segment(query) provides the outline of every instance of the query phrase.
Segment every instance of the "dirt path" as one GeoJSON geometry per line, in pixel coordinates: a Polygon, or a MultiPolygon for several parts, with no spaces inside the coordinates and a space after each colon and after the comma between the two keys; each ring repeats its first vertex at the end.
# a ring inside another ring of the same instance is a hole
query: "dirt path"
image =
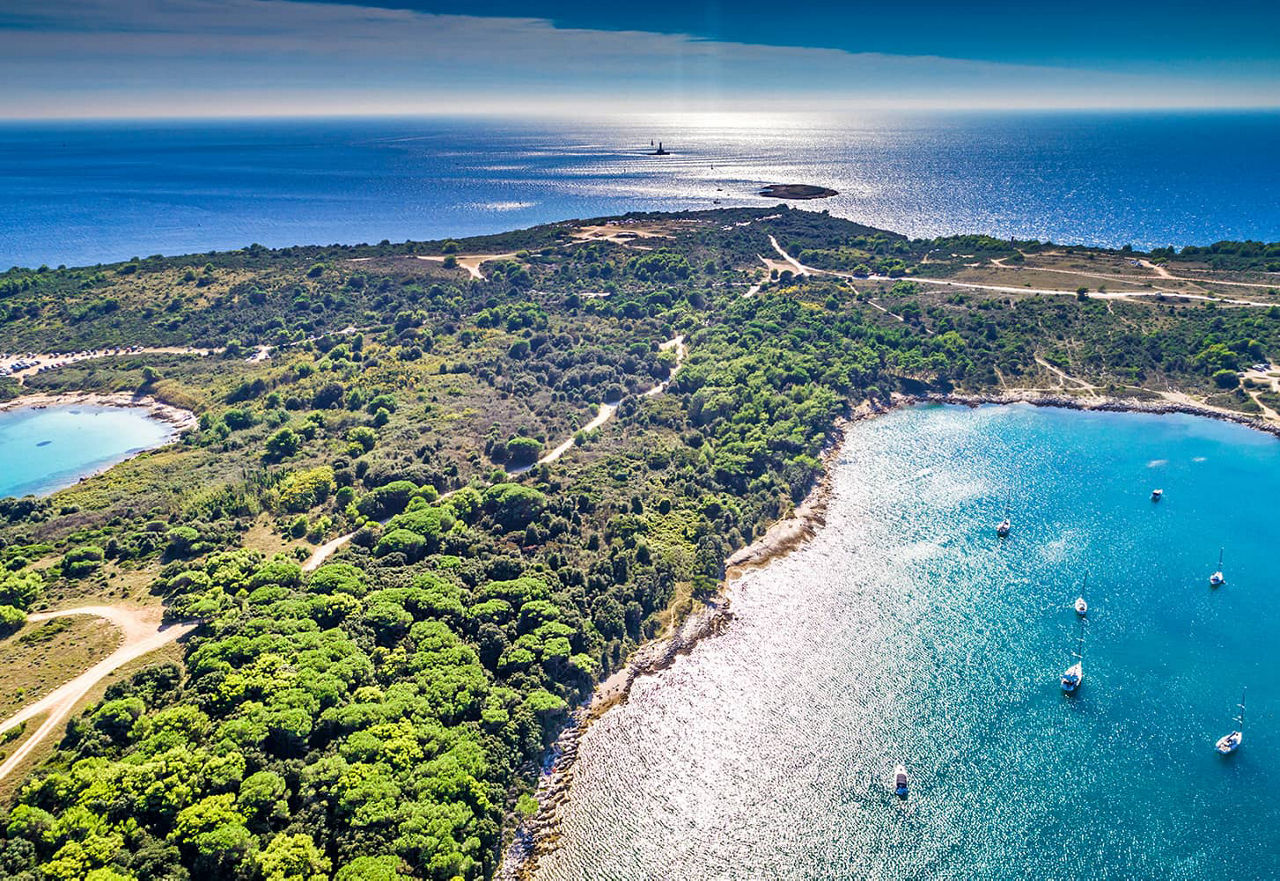
{"type": "MultiPolygon", "coordinates": [[[[301,567],[304,572],[312,572],[318,568],[335,553],[352,540],[356,533],[352,532],[337,537],[317,547],[301,567]]],[[[683,334],[661,344],[660,349],[675,349],[677,354],[676,364],[667,380],[657,384],[642,394],[643,398],[653,396],[666,390],[687,357],[688,351],[683,334]]],[[[535,466],[556,461],[575,445],[577,432],[531,465],[509,470],[508,474],[518,474],[526,472],[535,466]]],[[[603,425],[616,414],[618,404],[601,403],[595,416],[577,431],[590,432],[603,425]]],[[[440,498],[446,498],[452,493],[445,493],[440,498]]]]}
{"type": "Polygon", "coordinates": [[[484,280],[485,276],[481,272],[480,267],[483,263],[498,260],[508,260],[516,258],[515,252],[501,254],[481,255],[454,255],[418,256],[418,259],[436,262],[443,262],[449,256],[454,256],[458,267],[464,269],[476,280],[484,280]]]}
{"type": "Polygon", "coordinates": [[[783,249],[774,236],[770,234],[769,239],[774,249],[793,269],[796,274],[804,274],[802,275],[817,274],[824,271],[813,269],[802,264],[783,249]]]}
{"type": "MultiPolygon", "coordinates": [[[[913,276],[903,276],[900,280],[887,276],[871,275],[866,278],[871,281],[903,281],[1006,293],[1033,294],[1056,296],[1079,296],[1076,290],[1046,289],[954,281],[956,280],[913,276]]],[[[1276,304],[1247,300],[1182,293],[1175,291],[1147,290],[1135,291],[1095,292],[1088,293],[1090,298],[1108,300],[1114,299],[1147,298],[1164,296],[1250,307],[1269,307],[1276,304]]],[[[769,236],[773,246],[798,272],[814,275],[820,274],[849,279],[858,277],[849,273],[817,269],[801,264],[783,250],[774,237],[769,236]]],[[[1240,282],[1221,282],[1225,284],[1232,284],[1267,288],[1271,286],[1240,282]]],[[[1203,280],[1172,278],[1203,283],[1203,280]]],[[[1062,272],[1070,272],[1066,270],[1048,270],[1062,272]]]]}
{"type": "MultiPolygon", "coordinates": [[[[523,474],[538,466],[551,463],[557,460],[575,445],[577,431],[567,439],[541,457],[534,463],[506,470],[509,475],[523,474]]],[[[601,403],[595,416],[578,430],[582,432],[591,432],[603,425],[617,412],[618,403],[601,403]]]]}
{"type": "Polygon", "coordinates": [[[43,714],[48,714],[37,730],[23,742],[0,766],[0,780],[14,771],[36,747],[61,727],[77,705],[104,677],[123,666],[191,632],[197,625],[189,623],[163,624],[161,608],[138,609],[112,606],[87,606],[29,615],[27,621],[36,622],[72,615],[93,615],[110,621],[123,631],[123,640],[116,651],[75,678],[0,723],[0,733],[43,714]]]}
{"type": "Polygon", "coordinates": [[[1172,279],[1173,277],[1169,271],[1164,266],[1155,264],[1148,260],[1142,259],[1138,261],[1140,265],[1154,272],[1159,278],[1172,279]]]}
{"type": "Polygon", "coordinates": [[[1064,383],[1068,382],[1076,384],[1077,388],[1096,396],[1098,392],[1097,386],[1070,375],[1041,357],[1036,356],[1034,360],[1042,367],[1059,377],[1064,383]]]}

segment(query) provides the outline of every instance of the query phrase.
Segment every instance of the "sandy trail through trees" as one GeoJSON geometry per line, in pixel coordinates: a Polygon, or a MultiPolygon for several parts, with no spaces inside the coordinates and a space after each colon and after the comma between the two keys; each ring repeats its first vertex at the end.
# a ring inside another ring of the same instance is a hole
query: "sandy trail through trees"
{"type": "MultiPolygon", "coordinates": [[[[332,539],[317,548],[302,565],[303,572],[313,572],[335,553],[352,540],[356,533],[352,532],[332,539]]],[[[682,334],[674,338],[661,344],[660,348],[664,350],[674,348],[676,352],[676,363],[667,379],[642,393],[642,397],[648,397],[666,391],[689,353],[682,334]]],[[[615,415],[618,404],[601,403],[595,417],[577,431],[589,432],[599,428],[615,415]]],[[[577,432],[538,460],[534,465],[546,464],[555,461],[575,445],[577,432]]],[[[523,473],[536,466],[531,465],[509,471],[509,475],[523,473]]],[[[445,493],[441,498],[447,497],[450,493],[445,493]]]]}
{"type": "Polygon", "coordinates": [[[4,779],[18,767],[37,746],[63,725],[78,703],[105,677],[126,664],[190,633],[196,627],[194,623],[163,623],[163,609],[158,607],[142,609],[112,606],[86,606],[29,615],[28,621],[37,622],[73,615],[89,615],[104,618],[119,627],[123,634],[123,641],[112,654],[41,699],[30,704],[0,723],[0,733],[43,714],[47,714],[43,722],[0,766],[0,779],[4,779]]]}

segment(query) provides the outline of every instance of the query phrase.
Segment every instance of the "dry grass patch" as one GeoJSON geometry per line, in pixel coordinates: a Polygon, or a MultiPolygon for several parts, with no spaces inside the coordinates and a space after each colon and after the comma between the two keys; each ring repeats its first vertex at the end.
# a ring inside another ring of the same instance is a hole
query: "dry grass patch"
{"type": "Polygon", "coordinates": [[[26,625],[15,634],[0,641],[0,718],[7,718],[22,707],[42,697],[110,655],[120,643],[122,635],[116,627],[103,619],[84,616],[70,616],[26,625]]]}

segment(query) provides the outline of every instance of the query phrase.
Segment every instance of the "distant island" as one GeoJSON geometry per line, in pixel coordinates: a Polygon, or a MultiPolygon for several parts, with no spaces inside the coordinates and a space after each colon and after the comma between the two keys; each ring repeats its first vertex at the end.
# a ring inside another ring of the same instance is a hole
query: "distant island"
{"type": "Polygon", "coordinates": [[[794,200],[806,200],[828,198],[838,195],[838,191],[824,187],[802,184],[773,184],[765,187],[759,191],[759,195],[770,197],[794,200]]]}

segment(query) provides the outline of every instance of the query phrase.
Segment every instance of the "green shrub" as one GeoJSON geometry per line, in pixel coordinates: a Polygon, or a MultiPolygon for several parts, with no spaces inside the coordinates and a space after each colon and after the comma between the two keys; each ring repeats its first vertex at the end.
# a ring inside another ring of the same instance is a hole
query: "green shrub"
{"type": "Polygon", "coordinates": [[[0,634],[7,635],[16,631],[22,627],[26,621],[26,613],[20,609],[10,605],[0,605],[0,634]]]}
{"type": "Polygon", "coordinates": [[[103,563],[105,555],[103,549],[95,545],[87,544],[68,551],[63,558],[61,568],[64,575],[74,578],[84,577],[96,571],[103,563]]]}

